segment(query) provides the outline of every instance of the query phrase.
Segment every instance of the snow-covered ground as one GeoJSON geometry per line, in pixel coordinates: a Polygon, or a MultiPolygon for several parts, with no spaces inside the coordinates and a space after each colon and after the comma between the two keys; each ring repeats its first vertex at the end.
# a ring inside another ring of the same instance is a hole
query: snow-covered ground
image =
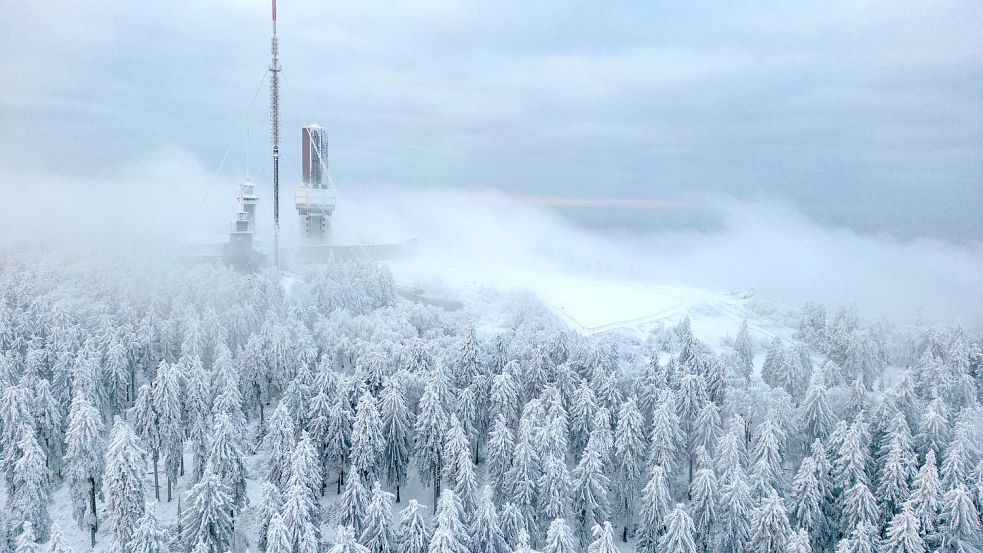
{"type": "Polygon", "coordinates": [[[598,275],[576,274],[544,269],[534,269],[505,265],[436,264],[427,259],[412,258],[389,262],[397,283],[419,287],[474,305],[487,289],[530,291],[574,329],[584,334],[593,334],[615,330],[625,330],[644,334],[654,327],[674,324],[686,316],[690,317],[694,334],[708,343],[717,344],[727,336],[733,336],[745,319],[759,338],[790,335],[795,323],[792,307],[777,302],[759,299],[750,291],[736,292],[667,285],[598,275]]]}

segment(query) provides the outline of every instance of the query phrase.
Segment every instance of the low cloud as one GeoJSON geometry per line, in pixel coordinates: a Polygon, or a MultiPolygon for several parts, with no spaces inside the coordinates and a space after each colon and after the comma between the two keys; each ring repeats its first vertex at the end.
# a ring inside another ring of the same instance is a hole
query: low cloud
{"type": "MultiPolygon", "coordinates": [[[[754,290],[757,295],[793,304],[814,300],[829,305],[856,304],[862,315],[908,322],[919,316],[926,322],[952,323],[958,321],[977,329],[983,324],[983,245],[975,243],[957,245],[935,239],[903,240],[884,235],[866,234],[815,221],[790,204],[779,201],[703,200],[704,211],[712,213],[717,224],[655,231],[661,218],[686,219],[693,204],[640,203],[644,210],[606,206],[604,223],[587,228],[558,211],[486,189],[421,191],[394,186],[342,187],[333,223],[335,240],[354,243],[394,241],[416,236],[419,244],[415,266],[434,276],[509,287],[516,269],[529,279],[536,271],[602,280],[628,280],[654,284],[732,290],[754,290]],[[646,220],[651,225],[622,225],[623,217],[646,220]]],[[[175,251],[189,237],[206,235],[222,240],[232,216],[235,180],[211,175],[189,153],[167,150],[107,172],[107,177],[69,177],[40,173],[0,172],[4,201],[0,206],[0,245],[88,247],[120,242],[130,247],[149,244],[175,251]]],[[[282,243],[287,247],[297,243],[297,219],[292,208],[292,181],[281,192],[282,243]]],[[[269,244],[270,204],[266,183],[260,183],[259,241],[269,244]]]]}
{"type": "MultiPolygon", "coordinates": [[[[757,295],[795,304],[812,301],[832,306],[853,304],[867,317],[885,317],[901,323],[919,319],[932,323],[961,323],[979,328],[983,323],[983,246],[978,243],[959,245],[932,239],[902,240],[886,235],[862,234],[845,228],[816,222],[788,203],[777,201],[712,201],[707,204],[718,220],[712,231],[678,230],[655,232],[600,231],[584,229],[556,213],[486,191],[464,192],[417,192],[389,189],[353,194],[348,205],[340,205],[335,222],[342,233],[357,229],[350,238],[387,235],[393,238],[414,235],[419,238],[422,264],[431,266],[435,275],[448,270],[494,284],[501,268],[520,268],[650,283],[732,290],[753,290],[757,295]]],[[[649,209],[649,219],[678,215],[668,209],[649,209]]],[[[616,216],[608,222],[612,230],[620,226],[616,216]]]]}

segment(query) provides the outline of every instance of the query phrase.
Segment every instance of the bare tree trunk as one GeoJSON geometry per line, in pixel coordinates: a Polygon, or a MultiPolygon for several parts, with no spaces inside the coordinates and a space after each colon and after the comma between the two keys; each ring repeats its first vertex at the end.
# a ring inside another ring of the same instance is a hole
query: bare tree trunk
{"type": "Polygon", "coordinates": [[[90,529],[90,546],[94,547],[96,543],[96,535],[98,528],[98,521],[96,507],[96,486],[94,478],[89,478],[90,488],[90,507],[93,517],[92,523],[90,529]]]}
{"type": "Polygon", "coordinates": [[[436,514],[437,510],[437,506],[438,500],[440,493],[440,470],[435,470],[434,478],[433,479],[434,483],[433,502],[433,513],[436,514]]]}
{"type": "Polygon", "coordinates": [[[158,468],[159,452],[155,449],[153,456],[154,487],[155,493],[155,499],[160,501],[159,484],[158,468]]]}
{"type": "Polygon", "coordinates": [[[400,503],[400,488],[399,484],[396,484],[395,489],[395,503],[400,503]]]}
{"type": "Polygon", "coordinates": [[[689,456],[688,464],[689,480],[689,484],[687,487],[687,499],[690,500],[692,499],[690,489],[692,484],[693,478],[693,465],[694,463],[692,453],[689,456]]]}
{"type": "Polygon", "coordinates": [[[178,502],[176,521],[176,526],[177,534],[179,537],[182,533],[182,503],[181,498],[179,495],[178,502]]]}
{"type": "MultiPolygon", "coordinates": [[[[136,393],[136,385],[135,368],[131,367],[130,374],[130,378],[127,401],[128,401],[128,405],[132,405],[135,399],[136,393]]],[[[126,411],[125,408],[123,411],[124,421],[126,416],[126,411]]]]}

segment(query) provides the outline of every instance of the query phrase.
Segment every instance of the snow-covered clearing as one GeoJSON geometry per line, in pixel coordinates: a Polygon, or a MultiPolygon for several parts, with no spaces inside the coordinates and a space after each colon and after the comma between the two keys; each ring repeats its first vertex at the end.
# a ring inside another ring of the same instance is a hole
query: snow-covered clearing
{"type": "Polygon", "coordinates": [[[567,273],[546,269],[534,269],[505,265],[484,266],[435,264],[429,259],[404,259],[389,263],[397,282],[436,290],[475,307],[489,287],[501,291],[513,289],[530,291],[573,329],[587,335],[617,330],[634,332],[641,336],[660,326],[672,326],[687,316],[691,319],[694,335],[709,343],[718,344],[728,336],[733,336],[743,321],[747,320],[759,339],[769,339],[775,336],[790,337],[795,323],[794,309],[776,302],[757,299],[751,291],[734,292],[675,286],[596,275],[567,273]]]}

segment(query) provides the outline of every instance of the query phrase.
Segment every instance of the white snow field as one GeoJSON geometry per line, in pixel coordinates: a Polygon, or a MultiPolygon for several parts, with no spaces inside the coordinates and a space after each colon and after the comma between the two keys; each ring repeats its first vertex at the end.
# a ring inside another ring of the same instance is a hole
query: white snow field
{"type": "Polygon", "coordinates": [[[671,326],[686,317],[690,318],[694,335],[710,344],[719,344],[723,338],[734,335],[745,319],[760,339],[792,336],[796,322],[795,309],[775,301],[759,299],[750,291],[727,291],[663,285],[653,283],[504,265],[434,264],[428,259],[405,259],[388,263],[398,283],[432,289],[472,306],[480,304],[482,293],[492,289],[500,291],[523,290],[531,292],[574,330],[587,336],[610,331],[627,331],[642,335],[659,326],[671,326]]]}

